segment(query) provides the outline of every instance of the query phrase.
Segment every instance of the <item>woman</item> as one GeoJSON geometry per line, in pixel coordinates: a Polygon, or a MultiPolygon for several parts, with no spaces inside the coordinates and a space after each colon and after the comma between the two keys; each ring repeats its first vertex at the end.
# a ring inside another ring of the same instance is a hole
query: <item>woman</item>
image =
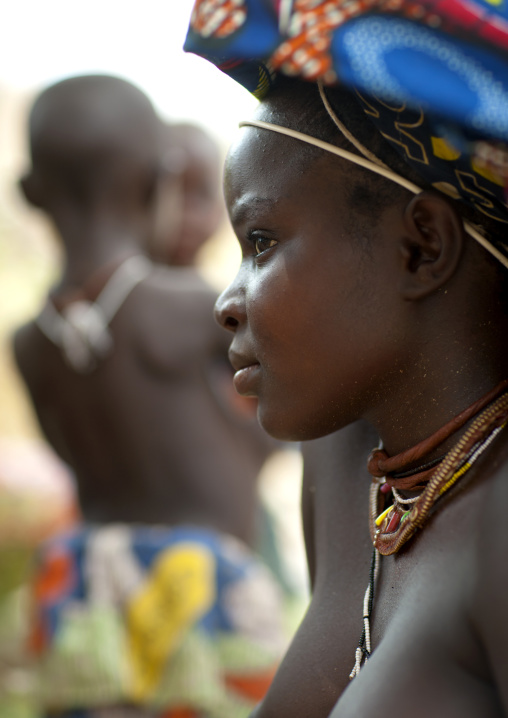
{"type": "MultiPolygon", "coordinates": [[[[353,529],[341,544],[321,540],[317,547],[317,568],[311,607],[265,701],[258,710],[258,716],[326,716],[344,690],[332,713],[334,718],[383,716],[498,717],[508,714],[505,602],[508,580],[504,557],[508,543],[503,511],[508,504],[508,437],[503,427],[508,417],[506,251],[503,241],[508,215],[498,174],[489,173],[445,134],[436,132],[435,116],[376,100],[373,96],[266,74],[268,89],[253,120],[246,122],[230,152],[226,166],[225,187],[228,211],[244,255],[238,276],[217,302],[217,318],[234,334],[230,351],[238,392],[258,398],[258,417],[269,434],[285,440],[314,440],[364,419],[377,431],[383,445],[364,459],[371,481],[370,499],[362,512],[356,499],[367,476],[339,476],[344,505],[317,499],[330,488],[316,481],[316,523],[326,527],[346,515],[353,529]]],[[[228,58],[226,50],[215,36],[215,57],[228,58]]],[[[194,17],[194,33],[198,30],[199,12],[194,17]]]]}

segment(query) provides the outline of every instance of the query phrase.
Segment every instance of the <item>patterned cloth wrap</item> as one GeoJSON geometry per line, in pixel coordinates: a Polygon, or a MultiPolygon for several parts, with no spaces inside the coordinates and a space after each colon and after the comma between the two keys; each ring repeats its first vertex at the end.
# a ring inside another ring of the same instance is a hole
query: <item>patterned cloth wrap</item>
{"type": "MultiPolygon", "coordinates": [[[[328,85],[341,82],[355,90],[368,118],[427,183],[498,221],[503,232],[508,222],[506,195],[508,184],[508,0],[196,0],[184,49],[205,57],[260,98],[267,94],[277,72],[328,85]]],[[[495,241],[495,248],[508,260],[508,245],[495,241]]]]}
{"type": "Polygon", "coordinates": [[[152,718],[243,718],[265,694],[286,644],[280,593],[271,574],[249,550],[237,540],[214,531],[190,527],[153,527],[114,525],[103,527],[87,527],[47,542],[42,549],[34,587],[35,618],[31,646],[37,658],[37,701],[47,715],[86,718],[113,718],[143,708],[152,718]]]}

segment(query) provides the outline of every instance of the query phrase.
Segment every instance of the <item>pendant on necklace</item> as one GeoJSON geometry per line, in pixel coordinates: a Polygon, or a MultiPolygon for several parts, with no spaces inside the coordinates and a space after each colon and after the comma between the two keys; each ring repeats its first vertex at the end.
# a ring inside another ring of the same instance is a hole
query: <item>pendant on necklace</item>
{"type": "Polygon", "coordinates": [[[396,503],[383,511],[377,518],[375,522],[377,528],[376,535],[383,534],[389,534],[397,531],[400,525],[406,520],[410,513],[411,512],[404,507],[400,507],[396,503]]]}

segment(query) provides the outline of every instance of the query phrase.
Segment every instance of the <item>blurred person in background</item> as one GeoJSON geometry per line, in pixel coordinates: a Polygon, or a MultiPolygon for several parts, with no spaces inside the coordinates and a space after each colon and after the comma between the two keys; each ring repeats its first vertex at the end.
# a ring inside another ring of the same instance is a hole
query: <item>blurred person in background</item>
{"type": "Polygon", "coordinates": [[[160,179],[155,214],[154,231],[148,241],[148,253],[154,260],[171,266],[186,267],[195,266],[200,249],[217,231],[225,214],[225,209],[221,186],[222,162],[220,148],[211,135],[193,123],[164,123],[162,127],[162,160],[163,172],[160,179]]]}
{"type": "MultiPolygon", "coordinates": [[[[153,231],[148,237],[147,252],[152,261],[199,272],[199,252],[216,233],[226,215],[222,187],[222,158],[219,145],[211,134],[195,124],[162,122],[161,171],[157,187],[153,231]]],[[[276,516],[266,501],[260,500],[255,537],[255,548],[277,578],[287,599],[288,612],[294,611],[298,619],[302,609],[301,601],[306,599],[298,589],[286,556],[281,552],[279,532],[285,529],[277,525],[281,517],[276,516]]],[[[239,395],[232,384],[233,370],[226,355],[220,355],[210,361],[207,370],[209,384],[222,410],[230,415],[232,421],[245,421],[256,416],[257,400],[239,395]]],[[[273,440],[264,433],[265,441],[274,448],[284,450],[290,446],[273,440]]]]}
{"type": "Polygon", "coordinates": [[[229,338],[211,319],[215,293],[194,270],[153,265],[144,252],[151,231],[160,174],[160,122],[145,94],[127,82],[106,75],[71,78],[44,90],[31,109],[29,131],[32,166],[20,182],[27,201],[49,215],[62,241],[65,258],[62,275],[38,317],[18,330],[14,338],[15,356],[47,439],[75,472],[84,526],[44,545],[35,583],[37,621],[31,637],[39,668],[38,699],[47,715],[116,716],[244,716],[266,691],[285,643],[280,598],[274,579],[248,546],[254,544],[257,507],[256,479],[269,447],[250,414],[241,418],[219,399],[209,380],[211,367],[224,360],[229,338]]]}

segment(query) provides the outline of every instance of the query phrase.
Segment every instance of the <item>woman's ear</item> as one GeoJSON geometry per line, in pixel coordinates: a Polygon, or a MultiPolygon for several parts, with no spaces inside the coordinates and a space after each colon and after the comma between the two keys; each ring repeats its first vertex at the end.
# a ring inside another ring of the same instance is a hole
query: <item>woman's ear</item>
{"type": "Polygon", "coordinates": [[[400,287],[402,295],[409,300],[416,300],[429,295],[444,285],[454,274],[461,258],[464,244],[464,231],[463,222],[453,206],[444,198],[430,191],[424,191],[411,199],[404,212],[405,233],[400,243],[400,252],[403,262],[403,274],[400,287]]]}

